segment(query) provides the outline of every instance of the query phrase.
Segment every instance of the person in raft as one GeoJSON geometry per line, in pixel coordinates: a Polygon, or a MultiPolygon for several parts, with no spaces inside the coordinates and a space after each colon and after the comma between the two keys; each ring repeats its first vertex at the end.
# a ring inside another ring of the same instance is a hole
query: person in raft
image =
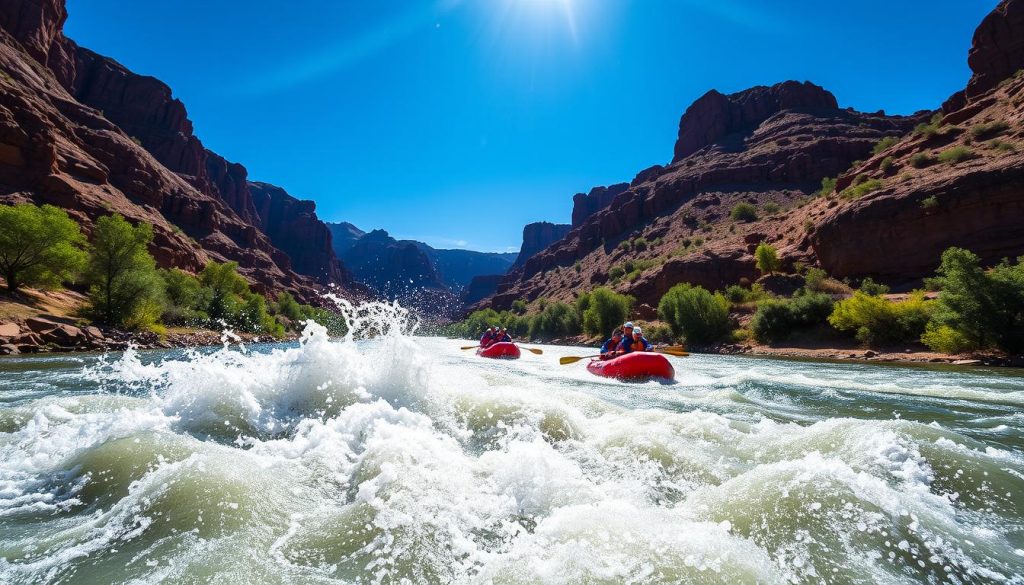
{"type": "Polygon", "coordinates": [[[493,343],[512,342],[512,338],[507,332],[507,328],[503,327],[498,331],[496,332],[493,343]]]}
{"type": "Polygon", "coordinates": [[[480,339],[480,348],[486,348],[493,344],[495,339],[496,331],[496,327],[488,327],[480,339]]]}
{"type": "Polygon", "coordinates": [[[600,350],[601,358],[603,360],[611,359],[620,355],[618,349],[621,343],[623,336],[621,329],[615,329],[609,339],[605,341],[600,350]]]}
{"type": "Polygon", "coordinates": [[[619,347],[621,353],[626,354],[634,352],[648,352],[653,350],[653,346],[643,335],[642,329],[639,326],[632,329],[632,336],[623,339],[619,347]]]}

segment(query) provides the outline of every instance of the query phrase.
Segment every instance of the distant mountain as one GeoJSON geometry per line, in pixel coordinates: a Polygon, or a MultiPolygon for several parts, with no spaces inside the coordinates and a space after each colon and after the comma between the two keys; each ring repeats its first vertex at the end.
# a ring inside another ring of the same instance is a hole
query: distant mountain
{"type": "Polygon", "coordinates": [[[369,286],[389,298],[407,299],[418,291],[432,291],[430,304],[437,305],[441,295],[449,298],[444,304],[455,303],[456,296],[477,276],[488,274],[505,274],[514,263],[517,253],[489,253],[466,250],[436,249],[424,243],[411,240],[397,240],[383,230],[364,231],[347,222],[327,224],[332,233],[334,250],[353,274],[356,280],[369,286]]]}

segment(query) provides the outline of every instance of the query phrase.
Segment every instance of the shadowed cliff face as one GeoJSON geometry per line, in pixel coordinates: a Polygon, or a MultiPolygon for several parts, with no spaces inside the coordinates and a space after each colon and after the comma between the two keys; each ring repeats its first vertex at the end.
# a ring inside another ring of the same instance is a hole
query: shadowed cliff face
{"type": "Polygon", "coordinates": [[[12,0],[0,4],[1,53],[0,70],[5,72],[0,153],[0,178],[7,203],[24,199],[61,205],[87,225],[96,217],[116,210],[132,220],[153,223],[156,231],[155,253],[161,264],[197,270],[209,259],[238,261],[242,272],[261,289],[289,288],[310,300],[315,282],[350,284],[331,249],[329,233],[309,206],[276,189],[272,198],[263,196],[258,210],[243,167],[206,150],[194,135],[183,104],[172,97],[170,88],[155,78],[136,75],[114,61],[76,45],[61,33],[66,14],[63,0],[12,0]]]}
{"type": "Polygon", "coordinates": [[[566,236],[573,226],[546,222],[538,222],[526,225],[523,231],[523,242],[516,262],[512,265],[511,270],[515,270],[519,268],[535,255],[566,236]]]}

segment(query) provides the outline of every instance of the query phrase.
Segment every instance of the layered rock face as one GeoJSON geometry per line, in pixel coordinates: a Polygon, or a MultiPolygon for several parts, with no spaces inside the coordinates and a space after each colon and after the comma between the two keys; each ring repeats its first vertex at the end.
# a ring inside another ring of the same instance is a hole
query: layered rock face
{"type": "Polygon", "coordinates": [[[112,212],[153,224],[156,234],[154,252],[160,264],[198,271],[209,259],[238,261],[242,272],[261,290],[291,289],[307,300],[313,299],[315,282],[349,284],[333,253],[328,233],[309,207],[278,190],[272,203],[258,211],[243,167],[206,150],[193,133],[183,103],[172,98],[170,89],[159,80],[134,74],[116,62],[82,48],[62,35],[66,13],[63,0],[11,0],[0,5],[0,66],[4,90],[0,98],[0,183],[5,203],[27,200],[63,206],[89,230],[94,218],[112,212]],[[315,251],[292,245],[301,240],[315,251]],[[288,253],[297,253],[298,262],[293,262],[288,253]]]}
{"type": "Polygon", "coordinates": [[[616,197],[629,189],[629,183],[621,183],[605,187],[595,187],[588,194],[578,193],[573,197],[572,223],[570,227],[577,227],[593,214],[609,206],[616,197]]]}
{"type": "Polygon", "coordinates": [[[510,274],[499,286],[492,304],[505,308],[518,298],[534,299],[540,296],[570,300],[578,290],[608,283],[653,305],[672,284],[688,280],[715,289],[756,275],[752,250],[761,239],[782,237],[779,228],[766,233],[763,224],[730,223],[729,212],[742,201],[780,209],[794,205],[818,189],[823,178],[840,174],[855,160],[867,158],[874,144],[884,137],[905,134],[922,118],[868,114],[838,108],[831,93],[807,83],[786,82],[772,87],[758,87],[729,96],[708,93],[684,114],[676,153],[690,153],[666,167],[653,167],[641,172],[626,189],[616,195],[608,205],[581,221],[564,239],[526,261],[521,270],[510,274]],[[632,281],[612,282],[608,275],[615,264],[629,268],[629,260],[656,264],[639,272],[632,281]],[[620,242],[644,239],[642,251],[620,242]],[[579,260],[581,269],[569,269],[579,260]]]}
{"type": "Polygon", "coordinates": [[[775,245],[789,268],[797,262],[820,266],[836,277],[870,277],[911,287],[935,272],[942,251],[952,246],[968,248],[990,263],[1024,254],[1024,5],[1024,0],[1004,0],[979,26],[969,60],[974,75],[965,89],[942,104],[942,121],[923,132],[909,130],[933,117],[931,111],[904,118],[839,109],[832,94],[808,83],[787,82],[727,96],[709,91],[683,114],[672,164],[643,171],[604,207],[587,215],[563,240],[528,261],[499,284],[495,295],[477,305],[508,308],[514,299],[558,298],[570,301],[577,291],[605,284],[653,306],[670,287],[683,281],[714,289],[757,277],[752,252],[761,241],[775,245]],[[750,222],[730,220],[729,213],[741,201],[757,206],[759,219],[750,222]],[[816,195],[822,178],[838,176],[836,191],[821,197],[816,195]],[[890,147],[874,155],[871,148],[887,135],[899,139],[890,147]]]}
{"type": "Polygon", "coordinates": [[[525,225],[523,232],[523,242],[516,261],[511,268],[514,270],[520,268],[528,260],[551,245],[565,237],[571,229],[572,225],[555,224],[548,222],[538,222],[525,225]]]}
{"type": "Polygon", "coordinates": [[[1005,0],[985,19],[975,35],[969,61],[974,74],[966,89],[945,103],[943,119],[931,133],[909,136],[839,178],[839,191],[856,181],[877,180],[880,188],[864,197],[826,210],[814,210],[815,229],[807,238],[821,266],[838,276],[869,276],[897,282],[929,276],[937,266],[940,253],[952,245],[969,249],[990,263],[1024,254],[1024,74],[1024,34],[1024,0],[1005,0]],[[945,160],[941,158],[956,152],[961,156],[945,160]]]}

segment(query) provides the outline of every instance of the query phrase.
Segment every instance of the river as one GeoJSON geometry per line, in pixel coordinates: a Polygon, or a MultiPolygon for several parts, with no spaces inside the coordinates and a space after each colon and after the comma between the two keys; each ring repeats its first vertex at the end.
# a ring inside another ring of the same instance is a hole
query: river
{"type": "Polygon", "coordinates": [[[382,310],[356,327],[376,327],[382,334],[370,341],[330,340],[319,327],[308,327],[303,343],[208,350],[8,358],[0,361],[0,583],[969,583],[1024,583],[1024,377],[1015,371],[841,364],[705,355],[674,359],[678,382],[629,384],[593,377],[581,363],[559,367],[557,357],[581,354],[579,348],[545,346],[543,357],[525,353],[520,361],[490,361],[458,348],[465,342],[410,336],[401,316],[382,310]]]}

